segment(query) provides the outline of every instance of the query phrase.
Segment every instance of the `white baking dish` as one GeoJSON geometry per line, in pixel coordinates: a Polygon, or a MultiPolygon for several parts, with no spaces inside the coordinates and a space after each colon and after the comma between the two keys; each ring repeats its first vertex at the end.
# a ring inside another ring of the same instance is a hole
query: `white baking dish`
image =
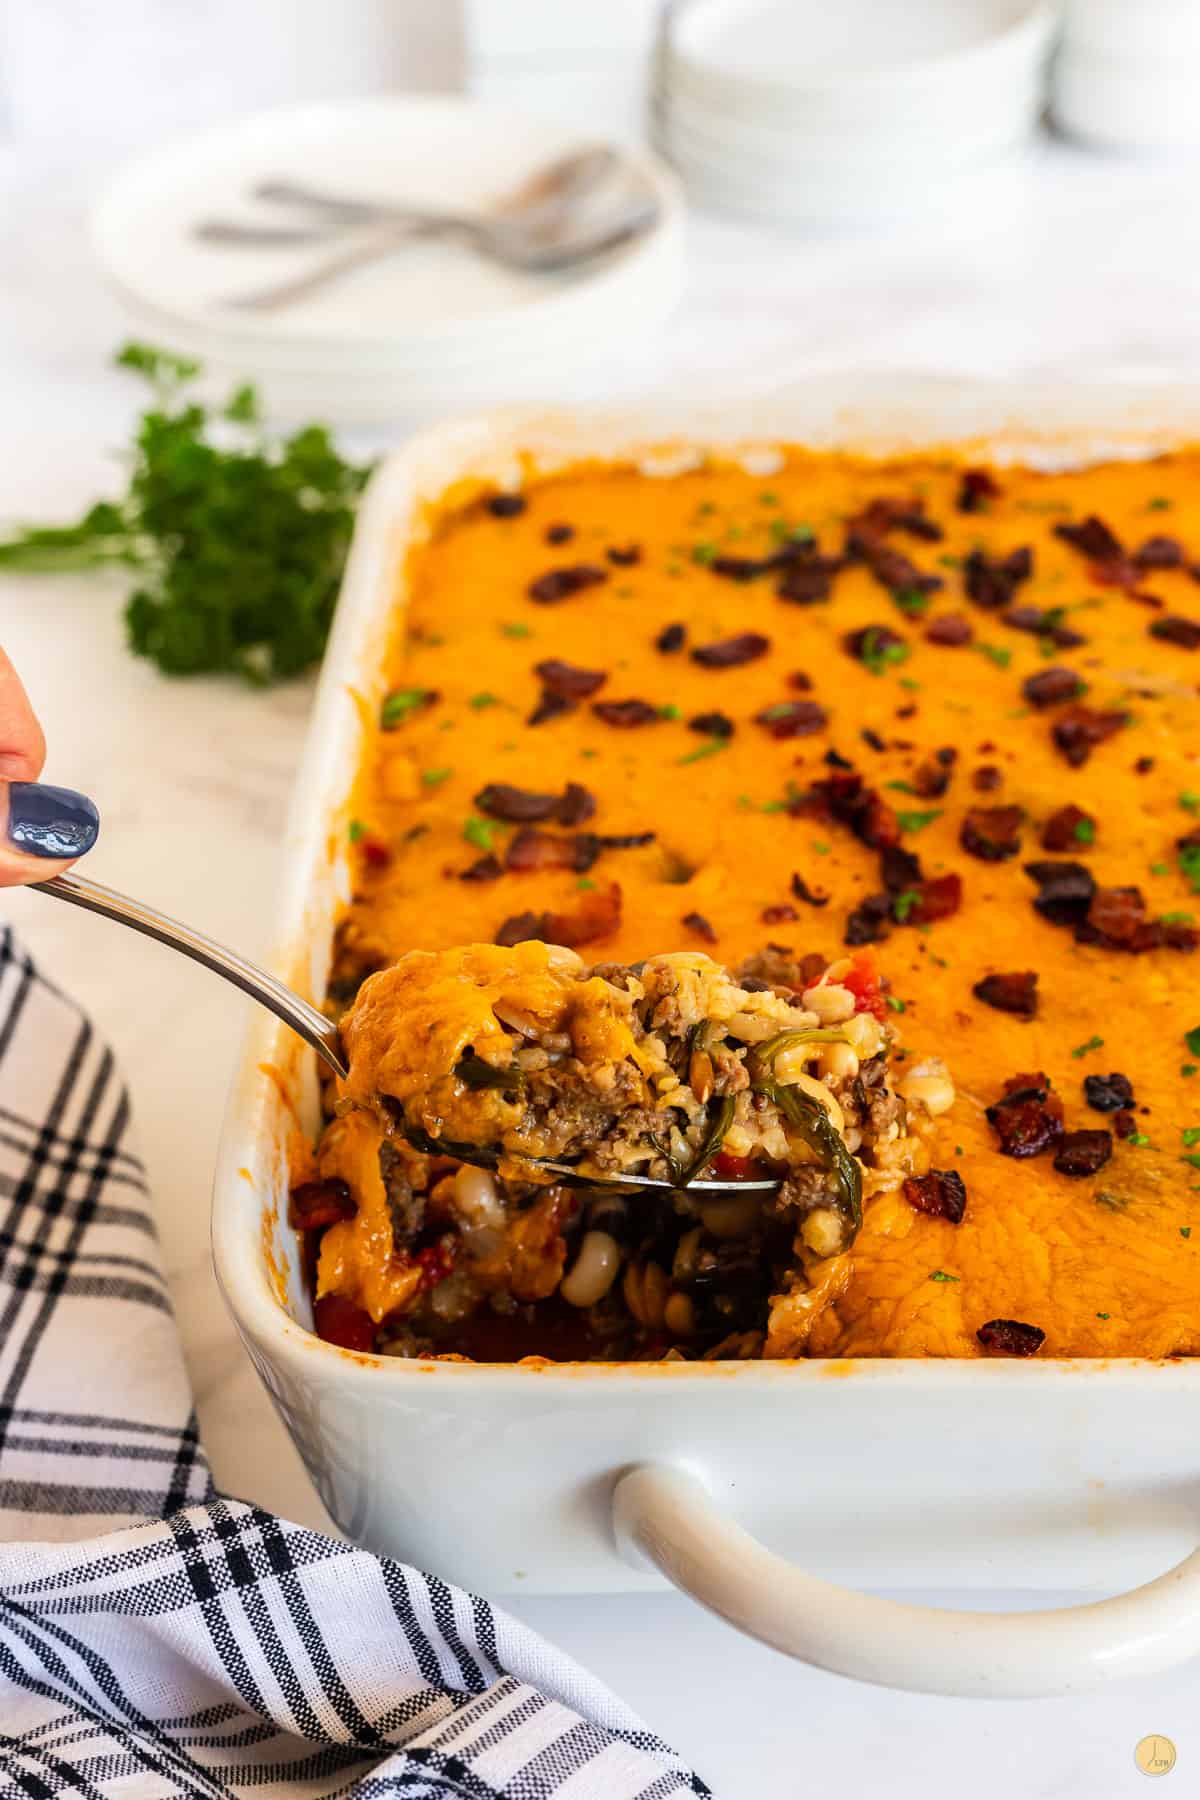
{"type": "MultiPolygon", "coordinates": [[[[1060,1692],[1167,1665],[1200,1650],[1200,1472],[1191,1411],[1200,1403],[1200,1362],[893,1361],[518,1367],[408,1361],[349,1354],[312,1336],[295,1241],[286,1223],[289,1146],[317,1120],[311,1056],[271,1017],[255,1018],[230,1101],[216,1181],[213,1230],[216,1271],[243,1338],[332,1515],[353,1539],[489,1591],[589,1591],[659,1585],[665,1575],[748,1630],[805,1659],[867,1679],[943,1693],[1060,1692]],[[1189,1561],[1136,1593],[1068,1613],[994,1616],[931,1613],[826,1585],[1123,1589],[1158,1575],[1184,1554],[1189,1561]]],[[[334,910],[346,884],[347,795],[382,682],[382,659],[406,550],[429,503],[464,478],[511,482],[523,455],[539,467],[580,454],[656,452],[661,473],[706,444],[751,447],[761,459],[778,440],[885,449],[969,439],[998,454],[1074,462],[1102,452],[1140,455],[1200,434],[1200,399],[1081,389],[1028,392],[971,383],[875,378],[826,380],[706,419],[508,416],[448,426],[414,442],[383,464],[364,503],[292,811],[275,969],[301,991],[322,993],[334,910]]]]}

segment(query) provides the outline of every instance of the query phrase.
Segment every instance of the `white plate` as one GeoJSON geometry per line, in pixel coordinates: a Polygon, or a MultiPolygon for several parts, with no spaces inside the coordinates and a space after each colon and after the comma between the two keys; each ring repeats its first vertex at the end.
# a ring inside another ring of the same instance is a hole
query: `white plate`
{"type": "Polygon", "coordinates": [[[276,315],[243,313],[220,305],[221,299],[285,277],[311,261],[313,252],[220,248],[195,242],[188,229],[197,218],[215,215],[262,219],[276,214],[245,199],[254,182],[280,176],[328,189],[439,208],[474,210],[521,179],[534,167],[578,147],[590,135],[464,99],[410,96],[277,110],[194,137],[140,159],[120,175],[92,214],[92,239],[101,265],[123,296],[165,318],[236,344],[288,344],[331,357],[357,353],[384,356],[478,341],[480,334],[519,328],[535,348],[553,329],[571,329],[580,306],[596,315],[635,307],[655,258],[656,239],[680,211],[675,183],[652,158],[629,154],[660,202],[663,223],[645,238],[569,275],[535,276],[505,270],[452,243],[417,244],[276,315]]]}

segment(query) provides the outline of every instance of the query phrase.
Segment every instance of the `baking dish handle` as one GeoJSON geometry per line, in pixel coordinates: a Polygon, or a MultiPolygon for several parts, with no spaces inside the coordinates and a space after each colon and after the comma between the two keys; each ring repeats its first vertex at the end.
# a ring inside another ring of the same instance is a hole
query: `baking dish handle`
{"type": "Polygon", "coordinates": [[[869,1683],[950,1697],[1030,1697],[1091,1691],[1118,1679],[1164,1671],[1200,1652],[1200,1550],[1144,1586],[1096,1603],[1035,1613],[977,1613],[919,1606],[865,1594],[810,1576],[769,1551],[719,1508],[698,1476],[682,1467],[650,1464],[634,1468],[618,1479],[613,1498],[615,1532],[622,1557],[639,1568],[651,1564],[678,1587],[746,1633],[803,1662],[869,1683]]]}

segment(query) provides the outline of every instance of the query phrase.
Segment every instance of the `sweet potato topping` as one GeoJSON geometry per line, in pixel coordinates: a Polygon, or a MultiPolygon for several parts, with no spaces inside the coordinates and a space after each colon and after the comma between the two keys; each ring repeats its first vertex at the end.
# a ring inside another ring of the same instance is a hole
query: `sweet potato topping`
{"type": "MultiPolygon", "coordinates": [[[[1200,620],[1200,452],[1072,470],[989,469],[944,448],[882,461],[785,449],[778,472],[754,474],[717,453],[677,475],[599,461],[525,474],[517,507],[497,517],[484,495],[434,506],[405,567],[395,630],[379,676],[385,699],[348,807],[350,899],[340,922],[328,1006],[348,1007],[365,978],[417,947],[592,936],[580,954],[618,973],[665,952],[709,952],[739,971],[748,997],[821,1012],[822,1029],[841,1035],[866,1017],[902,1032],[904,1056],[880,1064],[853,1042],[826,1041],[805,1069],[865,1139],[863,1224],[850,1250],[821,1259],[795,1246],[807,1179],[781,1206],[740,1197],[705,1219],[650,1194],[499,1188],[499,1214],[450,1156],[381,1158],[351,1118],[330,1118],[318,1176],[347,1183],[354,1215],[305,1231],[320,1243],[326,1290],[367,1314],[376,1342],[404,1352],[484,1357],[984,1356],[980,1321],[1034,1321],[1054,1357],[1200,1355],[1200,1265],[1193,1132],[1200,1124],[1200,959],[1186,954],[1200,928],[1196,651],[1185,623],[1200,620]],[[982,860],[959,843],[966,813],[1021,807],[1023,851],[982,860]],[[901,1187],[932,1169],[960,1173],[971,1198],[958,1226],[913,1207],[901,1187]],[[877,1190],[897,1103],[920,1121],[925,1160],[877,1190]],[[1112,1132],[1111,1160],[1090,1177],[1055,1168],[1064,1135],[1091,1124],[1112,1132]],[[548,798],[544,817],[497,817],[474,800],[488,786],[548,798]],[[689,653],[751,635],[769,642],[763,654],[715,671],[689,653]],[[1049,1100],[1013,1105],[1004,1080],[1027,1065],[1044,1072],[1049,1100]],[[982,1109],[989,1101],[1011,1137],[1046,1140],[1042,1154],[1013,1158],[982,1109]],[[1131,1078],[1100,1111],[1089,1098],[1114,1066],[1131,1078]],[[558,571],[582,566],[608,575],[563,593],[558,571]],[[529,586],[547,576],[558,604],[531,601],[529,586]],[[819,707],[791,737],[793,700],[819,707]],[[851,960],[874,949],[874,982],[851,960]]],[[[695,1094],[720,1077],[721,1048],[695,1042],[695,1094]]],[[[755,1173],[736,1143],[722,1150],[722,1179],[755,1173]]],[[[559,1070],[565,1050],[528,1043],[519,1055],[559,1070]]]]}

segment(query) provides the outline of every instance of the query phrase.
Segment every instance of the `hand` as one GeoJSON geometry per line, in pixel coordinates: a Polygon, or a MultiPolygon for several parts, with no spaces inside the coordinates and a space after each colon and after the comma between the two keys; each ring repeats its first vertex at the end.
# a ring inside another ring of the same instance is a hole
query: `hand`
{"type": "Polygon", "coordinates": [[[38,782],[45,757],[45,739],[17,673],[5,653],[0,648],[0,887],[41,881],[61,872],[95,844],[99,830],[99,813],[91,800],[76,791],[38,782]]]}

